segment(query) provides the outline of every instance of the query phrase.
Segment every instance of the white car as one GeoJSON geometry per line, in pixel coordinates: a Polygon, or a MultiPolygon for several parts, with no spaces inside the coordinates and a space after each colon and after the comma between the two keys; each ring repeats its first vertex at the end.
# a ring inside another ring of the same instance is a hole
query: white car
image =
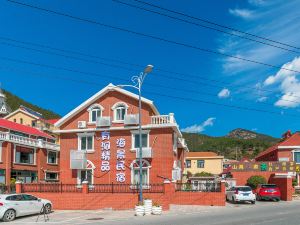
{"type": "Polygon", "coordinates": [[[226,200],[228,201],[232,201],[233,203],[242,202],[252,202],[250,203],[255,204],[256,196],[252,191],[251,187],[247,186],[235,186],[237,187],[233,187],[226,191],[226,200]]]}
{"type": "Polygon", "coordinates": [[[8,222],[13,220],[17,217],[22,216],[33,214],[36,214],[41,212],[50,213],[52,208],[52,204],[51,201],[44,199],[40,199],[34,196],[27,194],[3,194],[1,195],[0,196],[0,217],[3,221],[8,222]],[[44,207],[43,211],[42,212],[43,205],[44,207]]]}

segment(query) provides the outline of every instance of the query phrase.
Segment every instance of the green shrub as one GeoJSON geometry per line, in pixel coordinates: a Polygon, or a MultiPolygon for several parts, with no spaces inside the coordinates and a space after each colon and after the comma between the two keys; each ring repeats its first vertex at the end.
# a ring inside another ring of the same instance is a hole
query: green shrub
{"type": "Polygon", "coordinates": [[[293,179],[292,181],[292,185],[293,187],[297,186],[298,182],[297,179],[293,179]]]}
{"type": "Polygon", "coordinates": [[[252,189],[256,189],[259,183],[260,184],[265,184],[267,183],[266,179],[262,176],[250,176],[252,177],[248,178],[247,183],[247,185],[251,187],[252,189]]]}
{"type": "Polygon", "coordinates": [[[197,173],[193,176],[195,177],[211,177],[215,176],[211,173],[202,171],[203,172],[197,173]]]}

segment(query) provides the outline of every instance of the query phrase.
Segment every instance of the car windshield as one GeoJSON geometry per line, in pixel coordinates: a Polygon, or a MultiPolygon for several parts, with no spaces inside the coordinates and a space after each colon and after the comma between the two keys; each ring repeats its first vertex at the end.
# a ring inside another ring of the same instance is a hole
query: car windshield
{"type": "Polygon", "coordinates": [[[247,192],[252,190],[251,189],[250,187],[238,187],[236,189],[239,191],[247,192]]]}
{"type": "Polygon", "coordinates": [[[272,184],[267,184],[269,185],[261,185],[262,188],[277,188],[277,186],[272,184]]]}

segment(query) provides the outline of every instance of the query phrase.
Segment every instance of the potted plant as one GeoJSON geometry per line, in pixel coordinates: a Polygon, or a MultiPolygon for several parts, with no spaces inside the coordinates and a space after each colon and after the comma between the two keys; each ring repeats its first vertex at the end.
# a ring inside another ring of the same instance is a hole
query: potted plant
{"type": "Polygon", "coordinates": [[[143,216],[145,211],[143,202],[138,202],[135,206],[135,215],[138,216],[143,216]]]}
{"type": "Polygon", "coordinates": [[[143,204],[144,202],[145,215],[151,215],[152,209],[152,201],[149,197],[145,197],[144,200],[143,204]]]}
{"type": "Polygon", "coordinates": [[[154,203],[152,207],[152,214],[155,215],[161,215],[162,213],[162,206],[160,204],[156,203],[154,203]]]}

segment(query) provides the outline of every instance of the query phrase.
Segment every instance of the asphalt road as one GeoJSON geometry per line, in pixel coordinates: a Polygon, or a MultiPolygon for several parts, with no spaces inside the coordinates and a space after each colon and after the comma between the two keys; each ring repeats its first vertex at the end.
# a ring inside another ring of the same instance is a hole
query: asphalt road
{"type": "Polygon", "coordinates": [[[8,224],[70,224],[111,225],[300,225],[300,201],[286,202],[258,202],[254,205],[248,204],[238,204],[236,205],[228,204],[224,207],[184,206],[176,207],[160,216],[149,216],[139,217],[133,216],[133,211],[58,211],[49,215],[50,221],[44,223],[41,217],[40,222],[35,222],[37,217],[33,216],[21,218],[8,224]]]}

